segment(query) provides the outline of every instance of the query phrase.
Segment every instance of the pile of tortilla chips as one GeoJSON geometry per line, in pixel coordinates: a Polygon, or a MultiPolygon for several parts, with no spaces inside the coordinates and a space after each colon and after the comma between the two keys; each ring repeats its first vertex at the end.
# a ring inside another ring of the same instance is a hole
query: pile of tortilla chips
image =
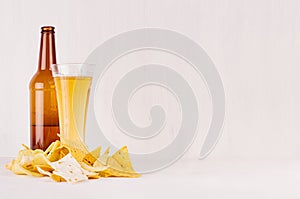
{"type": "Polygon", "coordinates": [[[32,150],[23,144],[24,149],[19,151],[18,156],[5,167],[19,175],[29,175],[39,177],[48,176],[55,181],[60,182],[67,182],[71,183],[83,181],[90,179],[96,179],[102,177],[138,177],[141,175],[134,171],[129,156],[128,151],[126,146],[122,147],[121,149],[111,156],[109,156],[109,148],[100,156],[101,146],[90,152],[84,152],[86,151],[66,144],[63,144],[59,141],[55,141],[44,151],[38,149],[32,150]]]}

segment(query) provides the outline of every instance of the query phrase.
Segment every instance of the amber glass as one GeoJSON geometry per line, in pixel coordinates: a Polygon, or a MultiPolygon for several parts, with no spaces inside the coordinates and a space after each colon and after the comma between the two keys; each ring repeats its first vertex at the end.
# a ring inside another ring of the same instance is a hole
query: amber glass
{"type": "Polygon", "coordinates": [[[59,125],[58,110],[56,96],[55,86],[53,77],[50,68],[51,64],[56,64],[56,57],[55,44],[54,27],[50,26],[42,26],[39,60],[38,66],[38,70],[32,78],[30,84],[30,123],[31,127],[30,138],[30,145],[32,149],[41,149],[45,150],[52,142],[59,139],[57,135],[59,132],[59,125]]]}

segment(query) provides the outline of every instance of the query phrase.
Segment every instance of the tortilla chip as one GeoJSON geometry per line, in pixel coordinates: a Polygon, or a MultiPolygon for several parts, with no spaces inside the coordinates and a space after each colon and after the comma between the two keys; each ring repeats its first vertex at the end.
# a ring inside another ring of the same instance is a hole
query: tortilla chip
{"type": "Polygon", "coordinates": [[[26,150],[30,150],[30,149],[27,145],[23,144],[22,145],[26,150]]]}
{"type": "Polygon", "coordinates": [[[110,157],[108,157],[107,162],[108,169],[100,173],[101,176],[106,177],[110,176],[115,177],[140,177],[140,174],[136,173],[133,168],[132,166],[128,152],[128,150],[126,146],[123,147],[110,157]]]}
{"type": "Polygon", "coordinates": [[[85,157],[87,153],[82,150],[78,148],[73,148],[75,147],[71,146],[65,144],[62,146],[64,146],[69,149],[69,151],[73,157],[78,161],[76,162],[83,162],[83,160],[85,157]]]}
{"type": "Polygon", "coordinates": [[[39,173],[43,175],[51,177],[50,176],[53,174],[51,172],[46,170],[43,168],[39,166],[36,167],[39,173]]]}
{"type": "Polygon", "coordinates": [[[60,160],[62,158],[68,154],[70,152],[68,148],[64,146],[60,146],[52,150],[51,151],[48,155],[47,157],[51,162],[60,160]]]}
{"type": "Polygon", "coordinates": [[[60,147],[61,144],[59,140],[55,140],[57,141],[51,143],[45,151],[46,152],[44,152],[47,156],[53,148],[55,146],[59,145],[60,147]]]}
{"type": "MultiPolygon", "coordinates": [[[[119,163],[117,164],[113,164],[118,167],[116,169],[120,170],[121,171],[130,172],[134,172],[134,170],[132,166],[128,152],[128,150],[126,146],[124,146],[114,154],[107,160],[110,161],[112,163],[119,163]],[[116,161],[113,161],[114,160],[116,161]]],[[[108,164],[110,165],[109,162],[108,164]]]]}
{"type": "Polygon", "coordinates": [[[66,180],[60,176],[55,174],[51,174],[50,178],[55,181],[58,182],[66,182],[66,180]]]}
{"type": "Polygon", "coordinates": [[[67,155],[61,159],[55,162],[51,162],[50,164],[52,168],[54,168],[53,174],[54,174],[63,178],[69,183],[71,183],[88,180],[87,176],[84,174],[89,172],[88,171],[84,171],[81,167],[79,163],[70,155],[72,154],[69,154],[67,155]]]}
{"type": "Polygon", "coordinates": [[[81,167],[86,170],[92,172],[98,172],[106,170],[108,167],[103,165],[97,166],[91,166],[83,162],[79,164],[81,165],[81,167]]]}
{"type": "Polygon", "coordinates": [[[18,163],[14,163],[16,164],[13,164],[12,169],[13,172],[18,175],[27,175],[37,177],[42,177],[43,175],[38,172],[31,171],[27,169],[26,169],[19,164],[18,163]]]}
{"type": "MultiPolygon", "coordinates": [[[[110,147],[108,147],[102,156],[101,156],[97,159],[104,165],[108,164],[107,163],[108,156],[110,149],[110,147]]],[[[98,166],[97,164],[96,166],[98,166]]]]}

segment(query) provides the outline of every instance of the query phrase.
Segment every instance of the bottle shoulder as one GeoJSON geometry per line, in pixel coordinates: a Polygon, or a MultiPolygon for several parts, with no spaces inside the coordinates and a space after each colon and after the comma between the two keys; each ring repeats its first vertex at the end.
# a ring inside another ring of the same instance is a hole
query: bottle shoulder
{"type": "Polygon", "coordinates": [[[37,71],[32,77],[29,85],[30,89],[39,89],[50,88],[54,88],[54,79],[52,75],[50,70],[46,70],[44,71],[37,71]]]}

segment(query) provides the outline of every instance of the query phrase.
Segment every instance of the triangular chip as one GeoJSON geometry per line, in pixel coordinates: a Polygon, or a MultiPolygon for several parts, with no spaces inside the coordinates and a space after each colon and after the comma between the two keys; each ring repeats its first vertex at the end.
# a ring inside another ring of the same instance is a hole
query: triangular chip
{"type": "Polygon", "coordinates": [[[60,176],[55,174],[51,174],[50,178],[55,181],[58,182],[66,182],[66,180],[60,176]]]}
{"type": "Polygon", "coordinates": [[[30,149],[27,145],[23,144],[22,145],[26,150],[30,150],[30,149]]]}
{"type": "Polygon", "coordinates": [[[59,140],[55,140],[57,141],[51,143],[45,151],[44,153],[47,155],[49,154],[51,150],[55,147],[56,148],[61,145],[61,142],[59,140]]]}
{"type": "Polygon", "coordinates": [[[89,152],[84,151],[79,148],[74,147],[66,144],[62,145],[64,146],[69,149],[69,150],[71,154],[77,161],[78,162],[82,162],[85,157],[88,153],[89,152]]]}
{"type": "Polygon", "coordinates": [[[84,170],[83,170],[78,162],[73,158],[71,154],[69,154],[67,155],[61,159],[55,162],[51,162],[50,164],[52,168],[54,168],[53,174],[54,174],[63,178],[69,183],[74,183],[76,182],[88,180],[87,176],[85,173],[89,172],[84,170]]]}
{"type": "MultiPolygon", "coordinates": [[[[103,155],[98,158],[98,160],[102,163],[100,164],[106,165],[107,164],[107,160],[110,149],[110,147],[108,147],[103,154],[103,155]]],[[[99,166],[97,165],[96,165],[94,166],[99,166]]]]}
{"type": "Polygon", "coordinates": [[[109,166],[109,168],[100,174],[106,177],[108,176],[121,177],[139,177],[140,175],[135,172],[132,166],[128,152],[128,150],[126,146],[123,147],[110,157],[108,157],[107,162],[107,166],[109,166]]]}
{"type": "Polygon", "coordinates": [[[51,151],[48,155],[47,158],[48,156],[49,161],[53,162],[56,161],[57,161],[67,155],[70,151],[67,147],[63,146],[60,146],[52,150],[51,151]]]}
{"type": "Polygon", "coordinates": [[[60,176],[47,171],[39,167],[37,168],[40,173],[46,176],[48,176],[53,180],[57,182],[66,182],[66,180],[60,176]]]}
{"type": "Polygon", "coordinates": [[[81,165],[81,167],[86,170],[92,172],[98,172],[106,170],[108,167],[103,165],[95,166],[91,166],[83,162],[79,164],[81,165]]]}
{"type": "Polygon", "coordinates": [[[20,175],[28,175],[36,177],[42,177],[43,175],[38,172],[31,171],[27,169],[26,169],[19,164],[18,163],[14,163],[12,166],[12,170],[15,174],[20,175]]]}
{"type": "Polygon", "coordinates": [[[96,148],[92,151],[90,153],[93,157],[98,158],[100,157],[101,150],[101,146],[100,146],[96,148]]]}
{"type": "Polygon", "coordinates": [[[37,168],[37,170],[39,173],[44,175],[47,176],[51,177],[52,173],[51,172],[46,170],[39,166],[35,167],[37,168]]]}
{"type": "Polygon", "coordinates": [[[132,166],[128,152],[128,150],[126,146],[123,146],[122,148],[118,150],[115,154],[113,154],[109,160],[110,161],[112,162],[112,158],[113,159],[118,163],[120,167],[119,168],[115,168],[121,171],[130,172],[134,172],[134,170],[132,166]]]}
{"type": "Polygon", "coordinates": [[[84,159],[83,157],[83,162],[91,166],[93,166],[93,165],[95,162],[100,156],[101,147],[98,147],[91,152],[85,155],[84,159]]]}
{"type": "Polygon", "coordinates": [[[55,170],[51,167],[50,163],[51,165],[51,163],[47,158],[45,154],[39,154],[35,155],[32,161],[33,170],[36,171],[38,171],[38,168],[40,168],[44,170],[49,171],[49,172],[55,170]]]}

